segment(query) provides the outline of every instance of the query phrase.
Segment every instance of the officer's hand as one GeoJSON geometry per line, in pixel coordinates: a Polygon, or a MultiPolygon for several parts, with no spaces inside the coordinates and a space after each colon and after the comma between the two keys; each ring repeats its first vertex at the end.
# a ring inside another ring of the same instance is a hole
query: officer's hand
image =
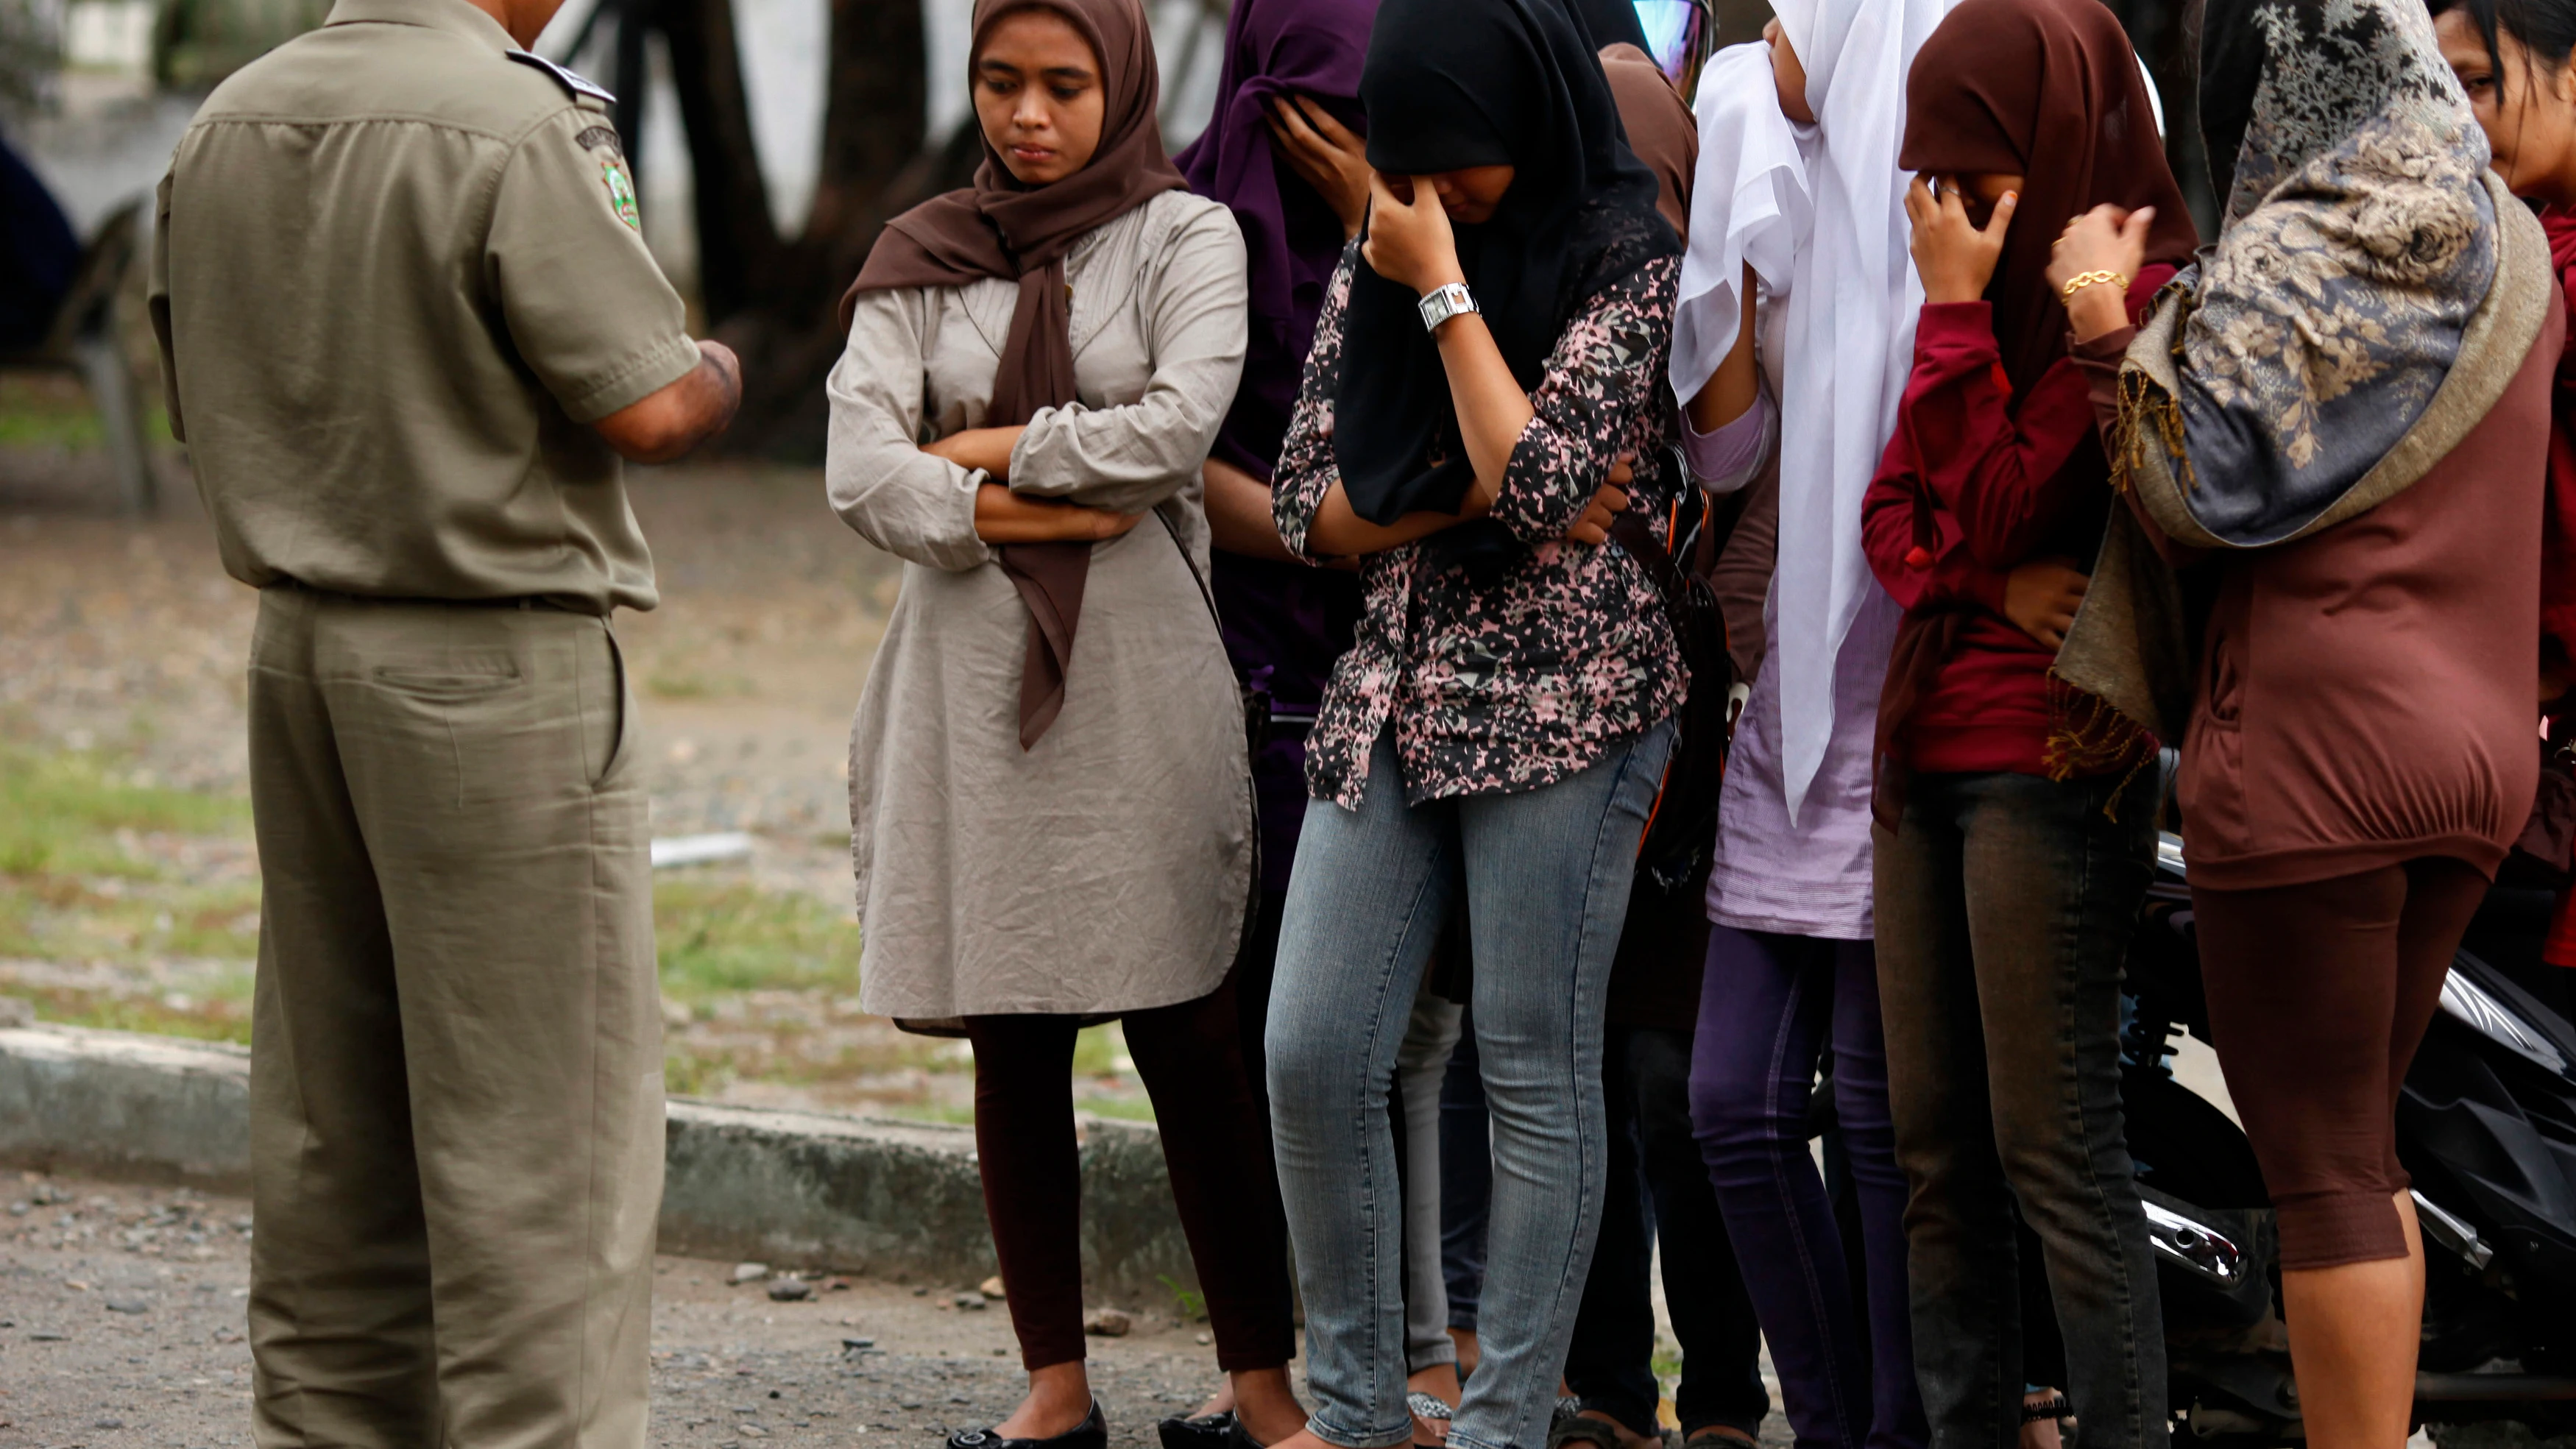
{"type": "Polygon", "coordinates": [[[647,464],[675,461],[725,429],[733,419],[741,399],[740,362],[732,350],[718,341],[699,340],[700,362],[690,373],[592,425],[611,448],[627,459],[647,464]]]}

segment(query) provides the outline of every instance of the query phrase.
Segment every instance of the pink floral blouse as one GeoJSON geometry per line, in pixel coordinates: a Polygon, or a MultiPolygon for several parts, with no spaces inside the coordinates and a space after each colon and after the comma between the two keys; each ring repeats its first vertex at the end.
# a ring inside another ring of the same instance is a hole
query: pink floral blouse
{"type": "MultiPolygon", "coordinates": [[[[1370,556],[1363,567],[1364,615],[1352,647],[1338,662],[1308,739],[1307,778],[1311,795],[1353,808],[1361,801],[1374,742],[1391,723],[1409,804],[1447,797],[1532,790],[1571,776],[1674,713],[1686,694],[1687,676],[1657,590],[1643,567],[1614,544],[1586,545],[1563,540],[1622,452],[1636,453],[1630,508],[1647,512],[1659,542],[1683,479],[1674,448],[1676,410],[1663,383],[1680,260],[1668,256],[1650,261],[1591,298],[1565,328],[1530,399],[1535,414],[1510,457],[1492,516],[1532,548],[1497,581],[1478,586],[1463,569],[1425,560],[1416,544],[1370,556]]],[[[1274,514],[1285,544],[1304,557],[1314,515],[1339,476],[1330,440],[1356,246],[1346,253],[1328,292],[1274,482],[1274,514]]]]}

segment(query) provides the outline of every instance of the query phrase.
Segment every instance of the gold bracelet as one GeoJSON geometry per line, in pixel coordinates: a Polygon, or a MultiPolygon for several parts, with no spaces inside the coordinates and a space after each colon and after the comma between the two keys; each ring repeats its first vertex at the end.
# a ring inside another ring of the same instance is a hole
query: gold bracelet
{"type": "Polygon", "coordinates": [[[2070,301],[2076,292],[2090,286],[2107,283],[2115,283],[2124,294],[2130,286],[2130,278],[2111,270],[2094,270],[2081,273],[2069,279],[2061,289],[2061,302],[2070,301]]]}

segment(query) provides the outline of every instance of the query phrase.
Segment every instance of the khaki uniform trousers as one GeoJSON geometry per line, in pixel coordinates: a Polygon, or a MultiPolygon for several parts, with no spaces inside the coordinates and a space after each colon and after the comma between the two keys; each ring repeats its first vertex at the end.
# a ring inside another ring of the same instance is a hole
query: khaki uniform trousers
{"type": "Polygon", "coordinates": [[[652,1258],[663,1168],[661,1032],[651,926],[647,805],[634,768],[622,667],[606,620],[543,607],[367,600],[285,586],[264,590],[248,679],[252,792],[265,895],[254,1012],[250,1132],[255,1223],[249,1315],[259,1445],[404,1449],[641,1448],[646,1428],[652,1258]]]}

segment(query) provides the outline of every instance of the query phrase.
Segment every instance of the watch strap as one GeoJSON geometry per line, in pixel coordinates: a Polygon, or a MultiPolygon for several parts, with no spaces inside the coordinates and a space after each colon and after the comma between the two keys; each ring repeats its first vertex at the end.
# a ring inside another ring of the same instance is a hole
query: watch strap
{"type": "Polygon", "coordinates": [[[1417,304],[1426,331],[1435,331],[1445,322],[1459,315],[1481,312],[1472,294],[1463,283],[1449,283],[1434,289],[1422,295],[1417,304]]]}

